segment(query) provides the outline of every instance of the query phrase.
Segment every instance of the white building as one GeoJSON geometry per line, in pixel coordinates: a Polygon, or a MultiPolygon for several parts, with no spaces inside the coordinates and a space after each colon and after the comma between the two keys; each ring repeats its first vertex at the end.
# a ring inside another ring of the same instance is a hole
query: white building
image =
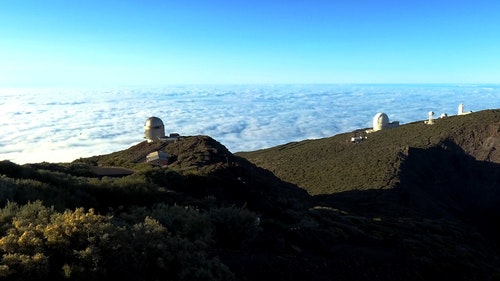
{"type": "Polygon", "coordinates": [[[430,125],[434,124],[434,114],[436,114],[432,111],[431,110],[428,114],[428,120],[424,121],[425,124],[429,124],[430,125]]]}
{"type": "Polygon", "coordinates": [[[458,115],[463,115],[468,114],[473,112],[471,111],[464,112],[464,104],[462,103],[460,103],[458,107],[458,115]]]}
{"type": "Polygon", "coordinates": [[[164,125],[161,119],[157,117],[151,117],[146,120],[144,127],[145,131],[144,132],[144,137],[149,143],[160,140],[164,138],[165,138],[165,130],[164,125]]]}
{"type": "Polygon", "coordinates": [[[149,153],[146,157],[146,162],[153,165],[162,166],[168,165],[168,155],[166,152],[162,151],[156,151],[149,153]]]}
{"type": "Polygon", "coordinates": [[[378,131],[384,129],[393,128],[399,126],[399,121],[397,121],[389,122],[389,118],[388,118],[387,114],[383,113],[378,113],[374,116],[373,121],[373,131],[378,131]]]}

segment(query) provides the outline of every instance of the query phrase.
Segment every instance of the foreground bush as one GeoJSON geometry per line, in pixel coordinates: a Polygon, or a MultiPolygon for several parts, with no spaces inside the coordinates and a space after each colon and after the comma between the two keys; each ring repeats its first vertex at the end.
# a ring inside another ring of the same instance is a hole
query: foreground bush
{"type": "Polygon", "coordinates": [[[0,210],[1,235],[0,242],[0,276],[6,280],[29,280],[47,278],[54,280],[106,280],[110,278],[118,278],[122,280],[156,280],[160,277],[172,280],[231,280],[233,276],[226,266],[217,259],[207,255],[207,244],[197,240],[193,241],[181,235],[172,235],[170,231],[157,220],[147,216],[140,222],[132,225],[120,224],[113,217],[96,214],[92,209],[86,211],[82,208],[60,212],[42,205],[40,200],[23,206],[12,203],[0,210]]]}

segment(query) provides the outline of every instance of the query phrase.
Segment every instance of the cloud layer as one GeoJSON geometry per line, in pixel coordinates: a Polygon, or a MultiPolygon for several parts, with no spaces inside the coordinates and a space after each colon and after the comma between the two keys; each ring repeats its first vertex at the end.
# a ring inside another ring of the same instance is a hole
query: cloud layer
{"type": "Polygon", "coordinates": [[[124,149],[143,141],[144,123],[149,116],[157,116],[163,120],[167,134],[175,132],[184,135],[209,135],[220,142],[233,152],[255,150],[295,141],[328,137],[336,134],[372,126],[372,118],[378,112],[385,112],[392,121],[398,120],[401,124],[426,119],[428,111],[434,111],[438,117],[442,112],[452,116],[457,113],[459,103],[464,103],[466,112],[500,107],[500,87],[480,85],[455,86],[367,85],[280,85],[276,86],[191,86],[156,89],[135,89],[106,91],[98,90],[16,90],[6,89],[0,90],[0,160],[8,159],[19,164],[41,162],[68,162],[83,157],[105,154],[124,149]]]}

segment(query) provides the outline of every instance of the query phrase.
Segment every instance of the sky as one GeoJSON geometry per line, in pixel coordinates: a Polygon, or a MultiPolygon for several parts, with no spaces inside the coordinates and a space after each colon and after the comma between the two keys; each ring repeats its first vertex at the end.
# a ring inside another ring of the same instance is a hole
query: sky
{"type": "Polygon", "coordinates": [[[441,0],[397,1],[393,0],[289,1],[258,0],[250,1],[198,1],[194,0],[176,1],[96,1],[92,0],[56,1],[23,0],[19,1],[0,1],[0,88],[159,86],[173,84],[248,84],[313,83],[500,83],[500,0],[441,0]]]}

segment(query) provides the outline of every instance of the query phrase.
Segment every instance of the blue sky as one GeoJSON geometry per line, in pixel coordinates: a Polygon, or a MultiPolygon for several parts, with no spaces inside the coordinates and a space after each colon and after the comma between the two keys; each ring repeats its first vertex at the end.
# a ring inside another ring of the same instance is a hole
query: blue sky
{"type": "Polygon", "coordinates": [[[0,87],[44,87],[155,86],[169,84],[316,83],[500,83],[500,1],[477,0],[473,1],[450,0],[434,1],[349,0],[343,1],[189,1],[26,1],[0,1],[0,87]]]}

